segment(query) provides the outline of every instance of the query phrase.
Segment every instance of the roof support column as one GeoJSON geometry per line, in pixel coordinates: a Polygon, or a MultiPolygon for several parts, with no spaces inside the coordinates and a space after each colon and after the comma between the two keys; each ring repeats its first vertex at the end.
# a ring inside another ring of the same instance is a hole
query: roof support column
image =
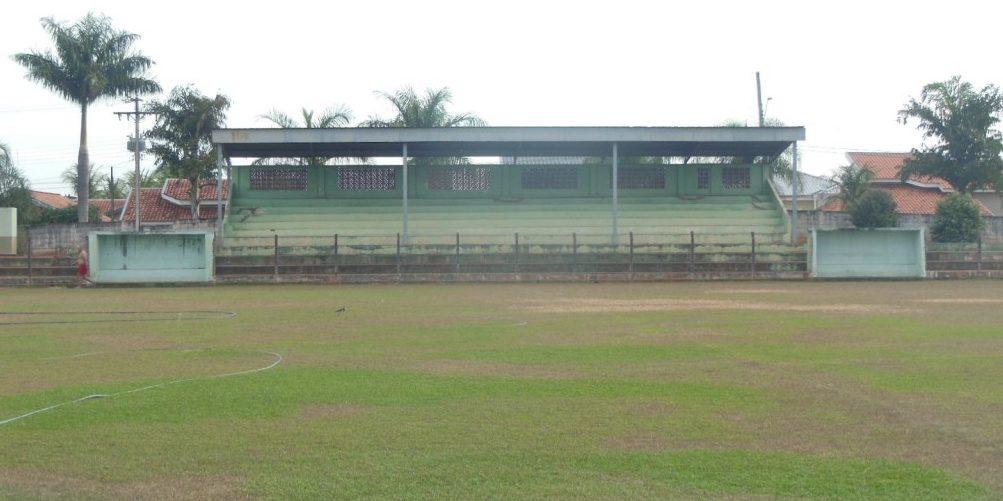
{"type": "MultiPolygon", "coordinates": [[[[217,155],[216,163],[217,165],[217,187],[216,192],[217,198],[216,239],[217,245],[222,245],[223,239],[223,200],[222,196],[223,192],[223,146],[219,145],[216,147],[217,155]]],[[[193,200],[193,203],[198,202],[193,200]]]]}
{"type": "Polygon", "coordinates": [[[612,171],[611,176],[612,204],[612,238],[615,245],[618,241],[618,145],[615,141],[612,145],[612,171]]]}
{"type": "Polygon", "coordinates": [[[403,219],[402,240],[405,245],[408,241],[408,160],[408,144],[403,142],[402,147],[402,213],[403,219]]]}
{"type": "Polygon", "coordinates": [[[798,170],[798,156],[797,141],[792,142],[792,178],[791,182],[792,190],[791,234],[791,243],[797,242],[798,232],[798,191],[800,182],[798,170]]]}

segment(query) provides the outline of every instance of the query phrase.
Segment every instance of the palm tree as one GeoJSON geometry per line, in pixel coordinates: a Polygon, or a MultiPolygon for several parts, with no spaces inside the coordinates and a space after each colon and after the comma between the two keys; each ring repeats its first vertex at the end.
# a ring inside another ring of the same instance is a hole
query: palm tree
{"type": "Polygon", "coordinates": [[[446,109],[446,105],[452,101],[452,95],[449,89],[445,87],[437,90],[431,89],[426,90],[425,96],[418,96],[412,87],[407,87],[393,94],[377,91],[378,95],[388,100],[396,108],[397,114],[393,119],[382,119],[378,117],[371,117],[359,125],[363,127],[396,127],[419,128],[481,126],[485,125],[484,121],[472,113],[451,114],[446,109]]]}
{"type": "MultiPolygon", "coordinates": [[[[107,194],[104,189],[109,181],[109,177],[99,169],[92,164],[88,170],[87,191],[89,198],[105,198],[107,194]]],[[[69,166],[62,172],[60,177],[63,182],[71,186],[74,194],[79,199],[82,193],[79,189],[78,178],[79,173],[76,166],[69,166]]]]}
{"type": "MultiPolygon", "coordinates": [[[[377,90],[376,94],[390,101],[398,113],[391,119],[385,119],[371,116],[368,120],[361,122],[360,127],[387,127],[422,128],[483,126],[487,123],[472,113],[451,114],[445,107],[451,102],[453,96],[447,87],[436,90],[428,88],[424,96],[420,96],[409,86],[392,94],[377,90]]],[[[463,164],[470,163],[463,157],[448,157],[446,158],[428,158],[416,163],[439,164],[463,164]]]]}
{"type": "Polygon", "coordinates": [[[842,201],[844,210],[848,210],[862,195],[868,191],[870,182],[873,178],[874,174],[871,170],[862,168],[852,165],[840,166],[832,177],[832,181],[838,186],[839,192],[835,197],[842,201]]]}
{"type": "Polygon", "coordinates": [[[149,150],[156,158],[157,169],[169,175],[190,180],[191,207],[193,219],[198,219],[200,204],[199,198],[200,184],[203,179],[215,179],[216,156],[211,137],[211,131],[225,127],[226,112],[230,105],[229,97],[219,94],[213,97],[205,96],[191,86],[175,87],[166,101],[150,101],[146,110],[157,115],[156,124],[146,133],[153,143],[149,150]]]}
{"type": "MultiPolygon", "coordinates": [[[[792,150],[786,150],[778,156],[772,157],[768,157],[758,156],[749,158],[741,157],[725,157],[716,159],[718,162],[730,164],[740,164],[744,165],[751,164],[764,166],[769,176],[773,178],[778,178],[792,184],[794,179],[793,160],[793,154],[792,150]]],[[[773,118],[766,118],[764,122],[764,127],[785,127],[786,125],[780,120],[773,118]]],[[[720,126],[725,127],[749,127],[746,122],[735,120],[728,120],[720,126]]],[[[797,181],[799,188],[803,187],[803,182],[799,173],[797,181]]]]}
{"type": "Polygon", "coordinates": [[[89,14],[73,25],[65,26],[50,18],[43,18],[40,23],[51,36],[55,47],[55,53],[47,51],[14,54],[13,59],[28,70],[27,77],[80,106],[81,113],[79,151],[77,163],[78,221],[88,222],[88,184],[90,160],[87,145],[87,112],[90,105],[98,100],[159,92],[161,87],[153,80],[145,78],[144,74],[153,64],[152,60],[130,49],[140,35],[114,29],[106,16],[89,14]]]}
{"type": "MultiPolygon", "coordinates": [[[[301,108],[302,118],[302,124],[288,115],[274,109],[270,112],[259,117],[266,120],[282,128],[330,128],[347,126],[352,118],[351,110],[344,106],[339,106],[326,109],[315,120],[315,111],[301,108]]],[[[260,159],[254,163],[258,165],[273,162],[312,166],[325,165],[332,157],[303,157],[292,159],[260,159]]]]}

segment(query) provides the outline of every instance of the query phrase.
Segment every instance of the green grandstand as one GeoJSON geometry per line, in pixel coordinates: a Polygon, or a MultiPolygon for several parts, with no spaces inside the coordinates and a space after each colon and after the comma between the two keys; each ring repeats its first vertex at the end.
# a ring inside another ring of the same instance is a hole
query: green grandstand
{"type": "Polygon", "coordinates": [[[515,128],[518,137],[508,137],[513,128],[474,128],[443,130],[402,129],[258,130],[228,131],[216,139],[226,157],[280,158],[266,163],[232,166],[232,194],[223,230],[222,255],[261,254],[277,235],[286,244],[308,249],[327,244],[337,235],[343,241],[385,246],[399,238],[409,245],[444,244],[461,238],[464,243],[506,244],[519,237],[525,242],[565,242],[572,239],[581,244],[658,243],[669,244],[699,241],[725,244],[748,241],[753,233],[759,243],[782,245],[790,238],[790,223],[768,181],[768,159],[782,152],[804,132],[799,128],[754,129],[750,128],[568,128],[564,136],[555,137],[552,128],[515,128]],[[401,150],[397,165],[379,160],[401,150]],[[606,133],[615,144],[599,138],[606,133]]]}

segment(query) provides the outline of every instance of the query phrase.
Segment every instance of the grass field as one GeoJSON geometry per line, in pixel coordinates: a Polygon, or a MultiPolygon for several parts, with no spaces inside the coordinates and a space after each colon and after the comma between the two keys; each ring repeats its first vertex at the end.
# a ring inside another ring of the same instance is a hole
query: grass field
{"type": "Polygon", "coordinates": [[[110,395],[63,406],[0,425],[0,498],[370,499],[1003,499],[1003,282],[964,282],[722,283],[361,286],[243,286],[204,288],[56,289],[0,289],[0,421],[92,394],[110,395]],[[210,377],[268,367],[283,358],[271,369],[223,377],[210,377]],[[206,311],[235,312],[234,316],[177,312],[206,311]],[[104,311],[156,312],[114,315],[104,311]]]}

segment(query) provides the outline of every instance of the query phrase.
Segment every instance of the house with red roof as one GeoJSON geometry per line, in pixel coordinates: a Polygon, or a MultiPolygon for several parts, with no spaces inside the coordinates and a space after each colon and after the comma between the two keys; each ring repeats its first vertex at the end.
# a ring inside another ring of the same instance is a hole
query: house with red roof
{"type": "MultiPolygon", "coordinates": [[[[77,199],[54,193],[37,191],[33,190],[29,192],[34,206],[44,209],[65,209],[71,207],[77,206],[77,199]]],[[[118,219],[113,212],[119,212],[125,204],[125,199],[90,199],[89,202],[91,206],[96,208],[100,216],[101,222],[110,222],[118,219]]]]}
{"type": "MultiPolygon", "coordinates": [[[[907,159],[911,158],[911,153],[865,152],[851,152],[846,155],[853,166],[869,170],[875,174],[870,187],[889,193],[898,205],[898,214],[932,215],[936,213],[937,204],[950,193],[955,191],[948,182],[940,178],[925,176],[913,176],[903,182],[900,177],[900,173],[907,159]]],[[[1000,211],[1000,195],[994,191],[972,194],[981,207],[984,215],[995,215],[989,207],[995,207],[1000,211]]],[[[825,211],[844,211],[842,204],[837,200],[825,207],[825,211]]]]}
{"type": "MultiPolygon", "coordinates": [[[[186,179],[168,179],[162,188],[142,188],[140,192],[140,224],[153,225],[166,225],[181,221],[188,222],[213,222],[217,216],[217,185],[215,181],[204,181],[200,186],[198,197],[200,204],[198,217],[193,217],[192,210],[191,182],[186,179]]],[[[120,220],[127,224],[134,221],[136,216],[134,195],[130,194],[126,199],[120,220]]],[[[222,200],[224,213],[229,199],[229,180],[223,182],[222,200]]]]}
{"type": "Polygon", "coordinates": [[[54,193],[30,190],[29,192],[33,205],[45,209],[62,209],[76,205],[76,200],[66,196],[54,193]]]}

